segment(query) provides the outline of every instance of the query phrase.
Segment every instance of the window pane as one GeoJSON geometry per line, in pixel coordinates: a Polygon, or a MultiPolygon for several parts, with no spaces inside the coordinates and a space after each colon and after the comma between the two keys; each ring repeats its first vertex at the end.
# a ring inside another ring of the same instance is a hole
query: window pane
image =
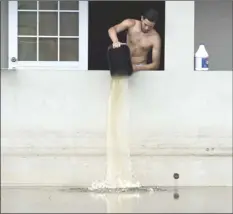
{"type": "Polygon", "coordinates": [[[71,39],[61,38],[60,41],[60,61],[79,61],[79,40],[77,39],[71,39]]]}
{"type": "Polygon", "coordinates": [[[60,15],[60,35],[63,36],[78,36],[79,34],[79,13],[75,12],[71,12],[67,13],[65,12],[61,12],[60,15]]]}
{"type": "Polygon", "coordinates": [[[56,12],[39,12],[39,35],[53,36],[57,36],[58,34],[58,29],[57,25],[58,25],[57,17],[58,13],[56,12]]]}
{"type": "Polygon", "coordinates": [[[57,38],[39,38],[39,61],[57,61],[58,59],[57,54],[58,56],[57,47],[57,38]]]}
{"type": "Polygon", "coordinates": [[[79,1],[60,1],[60,10],[78,10],[79,8],[79,1]]]}
{"type": "Polygon", "coordinates": [[[37,8],[37,1],[18,1],[18,9],[21,10],[36,10],[37,8]]]}
{"type": "Polygon", "coordinates": [[[58,2],[56,1],[39,1],[39,9],[42,10],[57,10],[58,8],[58,2]]]}
{"type": "Polygon", "coordinates": [[[37,13],[35,12],[18,12],[18,34],[21,35],[36,35],[37,33],[37,13]]]}
{"type": "Polygon", "coordinates": [[[37,39],[35,38],[18,38],[18,61],[35,61],[37,60],[36,53],[37,55],[36,43],[37,39]]]}

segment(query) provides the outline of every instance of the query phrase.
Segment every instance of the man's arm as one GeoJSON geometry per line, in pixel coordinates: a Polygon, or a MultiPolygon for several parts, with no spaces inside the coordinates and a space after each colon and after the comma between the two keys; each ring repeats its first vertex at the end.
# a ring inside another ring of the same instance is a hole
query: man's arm
{"type": "Polygon", "coordinates": [[[140,71],[141,70],[158,70],[160,63],[161,46],[161,40],[159,36],[155,37],[157,38],[154,38],[152,49],[152,63],[138,66],[138,68],[135,68],[140,71]]]}
{"type": "Polygon", "coordinates": [[[110,28],[109,28],[108,32],[109,36],[113,43],[115,43],[119,42],[117,35],[119,33],[134,26],[135,24],[135,20],[131,19],[127,19],[118,24],[110,28]]]}

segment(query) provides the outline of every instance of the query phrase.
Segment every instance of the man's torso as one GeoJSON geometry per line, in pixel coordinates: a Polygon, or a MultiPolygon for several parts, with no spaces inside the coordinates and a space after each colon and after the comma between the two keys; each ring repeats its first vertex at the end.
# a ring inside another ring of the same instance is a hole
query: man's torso
{"type": "Polygon", "coordinates": [[[147,64],[147,60],[148,52],[151,50],[152,46],[152,40],[156,35],[156,31],[152,31],[151,33],[145,34],[142,32],[141,31],[140,21],[136,20],[136,22],[135,26],[129,29],[128,28],[127,37],[127,44],[130,49],[131,54],[131,58],[132,64],[147,64]]]}

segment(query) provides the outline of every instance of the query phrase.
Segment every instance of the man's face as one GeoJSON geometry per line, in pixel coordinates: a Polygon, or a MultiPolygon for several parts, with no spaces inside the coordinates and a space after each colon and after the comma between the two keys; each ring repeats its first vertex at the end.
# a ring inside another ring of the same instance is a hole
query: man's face
{"type": "Polygon", "coordinates": [[[141,21],[141,29],[143,33],[147,33],[153,29],[155,25],[155,23],[148,20],[149,19],[144,19],[142,16],[141,21]]]}

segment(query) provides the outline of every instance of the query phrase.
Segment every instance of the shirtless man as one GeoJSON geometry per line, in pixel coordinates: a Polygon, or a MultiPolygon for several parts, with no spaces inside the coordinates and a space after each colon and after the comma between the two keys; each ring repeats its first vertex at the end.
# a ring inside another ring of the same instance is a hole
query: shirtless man
{"type": "Polygon", "coordinates": [[[118,48],[123,44],[118,40],[117,33],[127,30],[127,44],[130,50],[131,56],[131,60],[134,71],[149,70],[158,70],[160,62],[161,40],[159,35],[154,28],[158,18],[158,13],[155,9],[150,9],[145,12],[141,18],[141,21],[133,19],[126,19],[120,23],[110,28],[109,28],[108,32],[109,36],[113,43],[113,48],[118,48]],[[148,53],[152,48],[152,63],[147,64],[147,59],[148,53]]]}

